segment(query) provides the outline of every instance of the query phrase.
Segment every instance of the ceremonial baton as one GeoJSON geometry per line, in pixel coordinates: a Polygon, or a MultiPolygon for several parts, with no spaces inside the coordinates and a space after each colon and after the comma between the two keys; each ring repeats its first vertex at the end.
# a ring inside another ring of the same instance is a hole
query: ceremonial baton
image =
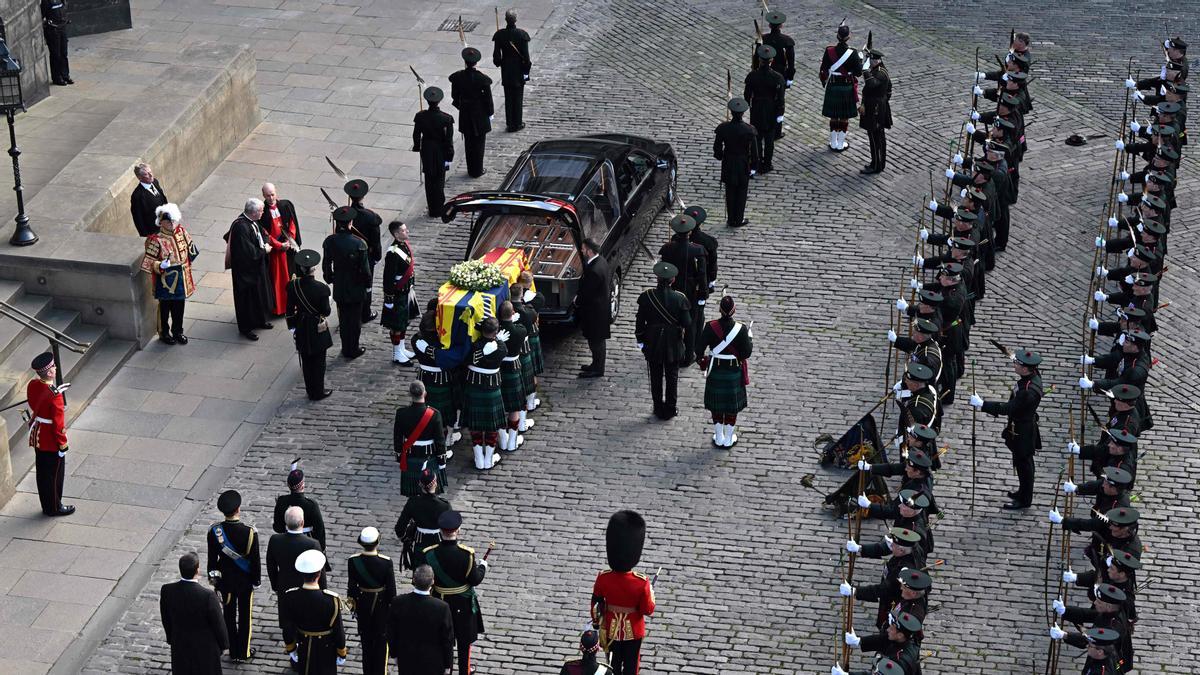
{"type": "MultiPolygon", "coordinates": [[[[726,67],[726,104],[729,102],[732,98],[732,83],[730,70],[726,67]]],[[[732,113],[728,106],[726,105],[726,109],[725,117],[727,121],[732,120],[732,113]]]]}
{"type": "Polygon", "coordinates": [[[483,558],[486,561],[490,555],[490,553],[494,550],[496,545],[494,540],[489,542],[488,547],[485,552],[483,558]]]}

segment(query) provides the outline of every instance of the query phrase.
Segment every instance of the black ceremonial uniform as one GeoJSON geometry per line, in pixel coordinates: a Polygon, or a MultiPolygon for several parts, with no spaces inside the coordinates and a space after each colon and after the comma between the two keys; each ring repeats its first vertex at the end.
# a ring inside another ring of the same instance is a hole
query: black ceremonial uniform
{"type": "Polygon", "coordinates": [[[332,591],[300,587],[292,589],[282,594],[279,600],[279,620],[286,651],[297,651],[296,670],[302,675],[333,675],[337,673],[336,659],[347,655],[346,639],[341,615],[342,599],[332,591]]]}
{"type": "Polygon", "coordinates": [[[390,604],[396,596],[396,585],[393,565],[390,557],[371,551],[366,551],[352,555],[349,559],[347,569],[348,583],[346,605],[356,613],[362,652],[362,669],[364,675],[384,675],[387,671],[387,621],[390,604]]]}
{"type": "Polygon", "coordinates": [[[529,76],[531,65],[529,50],[530,35],[525,31],[511,24],[495,33],[492,39],[494,43],[493,64],[501,70],[501,81],[505,94],[505,108],[506,130],[511,132],[519,130],[525,126],[522,119],[523,95],[524,85],[529,76]]]}
{"type": "Polygon", "coordinates": [[[672,413],[677,409],[677,384],[680,365],[687,353],[684,335],[688,327],[692,325],[690,314],[690,303],[684,294],[663,284],[654,289],[646,289],[638,298],[635,331],[635,339],[640,344],[650,372],[650,384],[655,414],[672,413]],[[665,393],[663,387],[664,378],[666,384],[665,393]]]}
{"type": "Polygon", "coordinates": [[[492,79],[473,68],[466,68],[450,75],[452,104],[459,112],[459,130],[464,138],[464,152],[466,159],[468,175],[472,177],[482,176],[484,172],[483,166],[486,135],[491,129],[490,119],[494,113],[494,107],[491,90],[492,79]]]}
{"type": "Polygon", "coordinates": [[[324,397],[324,381],[326,369],[326,351],[333,346],[332,336],[325,319],[331,314],[330,299],[330,287],[308,275],[294,278],[287,284],[287,299],[286,320],[288,328],[294,331],[294,341],[299,357],[307,395],[311,400],[324,397]]]}
{"type": "Polygon", "coordinates": [[[689,303],[690,325],[685,329],[684,340],[685,351],[682,365],[686,365],[694,361],[697,356],[696,347],[704,319],[703,301],[708,297],[709,291],[707,275],[707,262],[705,249],[700,245],[677,235],[659,249],[660,259],[674,265],[679,270],[672,283],[672,287],[686,296],[689,303]]]}
{"type": "Polygon", "coordinates": [[[352,225],[364,239],[368,250],[368,274],[361,312],[362,323],[367,323],[373,319],[372,308],[372,287],[375,267],[382,258],[383,253],[381,239],[382,218],[374,211],[365,207],[361,203],[356,201],[353,206],[357,213],[352,225]]]}
{"type": "Polygon", "coordinates": [[[229,651],[232,659],[250,659],[249,643],[252,630],[252,606],[254,589],[260,585],[261,575],[261,555],[256,529],[243,523],[237,518],[227,519],[210,527],[207,537],[207,574],[217,593],[223,610],[224,621],[229,639],[229,651]]]}
{"type": "Polygon", "coordinates": [[[784,114],[785,106],[784,98],[786,87],[784,77],[774,70],[766,63],[761,63],[760,67],[746,75],[743,96],[750,104],[750,123],[755,128],[760,160],[759,171],[764,174],[774,169],[772,164],[777,118],[784,114]]]}
{"type": "Polygon", "coordinates": [[[337,306],[343,355],[352,358],[362,355],[359,340],[365,303],[372,280],[372,274],[368,244],[345,229],[339,229],[324,240],[322,266],[324,282],[333,284],[333,299],[337,306]]]}
{"type": "Polygon", "coordinates": [[[896,399],[901,413],[899,417],[896,434],[900,435],[904,434],[907,427],[919,424],[925,424],[940,432],[941,409],[936,391],[927,384],[920,389],[913,392],[913,396],[903,399],[896,399]]]}
{"type": "Polygon", "coordinates": [[[1007,415],[1008,421],[1002,436],[1011,452],[1013,464],[1019,481],[1019,487],[1013,501],[1018,504],[1029,505],[1032,501],[1034,482],[1034,454],[1041,446],[1037,411],[1043,392],[1040,374],[1035,373],[1020,378],[1006,402],[984,402],[981,411],[994,416],[1007,415]]]}
{"type": "Polygon", "coordinates": [[[431,105],[429,109],[418,112],[414,118],[413,141],[413,151],[420,153],[421,169],[424,175],[427,214],[431,217],[441,217],[445,201],[444,188],[447,165],[454,160],[454,121],[451,115],[431,105]]]}
{"type": "Polygon", "coordinates": [[[892,127],[893,123],[890,105],[892,86],[889,75],[885,67],[880,66],[869,70],[864,73],[861,107],[860,126],[867,133],[871,155],[871,161],[867,168],[871,172],[881,172],[886,166],[886,130],[892,127]]]}
{"type": "Polygon", "coordinates": [[[273,532],[282,533],[286,531],[284,516],[287,509],[293,506],[300,506],[304,514],[304,524],[303,531],[318,542],[322,551],[326,548],[326,534],[322,516],[318,503],[301,492],[292,492],[278,497],[275,504],[273,518],[273,532]]]}
{"type": "Polygon", "coordinates": [[[412,569],[424,563],[421,553],[427,548],[440,543],[440,531],[438,527],[438,519],[441,514],[452,509],[450,502],[439,494],[421,493],[408,499],[395,525],[395,533],[404,544],[404,553],[401,561],[404,568],[412,569]]]}
{"type": "Polygon", "coordinates": [[[725,185],[725,202],[727,213],[727,226],[738,227],[745,223],[745,211],[750,177],[757,169],[759,161],[759,150],[754,127],[741,120],[739,115],[717,126],[715,133],[714,150],[714,157],[721,162],[721,180],[725,185]]]}
{"type": "Polygon", "coordinates": [[[776,51],[776,56],[771,63],[771,67],[784,78],[786,87],[790,87],[795,75],[795,43],[793,38],[783,33],[777,25],[772,25],[770,32],[762,36],[762,43],[773,47],[776,51]]]}
{"type": "Polygon", "coordinates": [[[455,541],[443,541],[424,550],[424,561],[433,568],[435,578],[432,595],[447,602],[451,609],[458,652],[458,673],[470,673],[470,648],[480,634],[485,633],[482,614],[479,607],[474,588],[483,582],[487,567],[476,563],[474,550],[455,541]]]}

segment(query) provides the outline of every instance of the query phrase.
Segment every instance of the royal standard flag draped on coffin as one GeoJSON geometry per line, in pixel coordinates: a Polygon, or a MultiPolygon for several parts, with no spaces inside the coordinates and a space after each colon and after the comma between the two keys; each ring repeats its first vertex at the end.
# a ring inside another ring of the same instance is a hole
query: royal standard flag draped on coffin
{"type": "MultiPolygon", "coordinates": [[[[475,326],[483,317],[496,316],[500,305],[509,298],[509,286],[500,286],[484,291],[472,291],[461,289],[448,282],[440,287],[438,295],[437,327],[442,349],[449,349],[453,346],[468,345],[480,336],[475,326]]],[[[521,272],[529,267],[523,250],[496,247],[478,259],[498,265],[510,285],[517,281],[521,272]]]]}

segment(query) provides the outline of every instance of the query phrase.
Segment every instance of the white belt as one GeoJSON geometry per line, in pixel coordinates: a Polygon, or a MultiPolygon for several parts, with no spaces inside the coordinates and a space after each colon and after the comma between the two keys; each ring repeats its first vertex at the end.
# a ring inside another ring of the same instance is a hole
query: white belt
{"type": "Polygon", "coordinates": [[[499,368],[493,368],[489,369],[481,368],[469,364],[468,369],[473,372],[486,375],[493,375],[499,373],[499,368]]]}
{"type": "Polygon", "coordinates": [[[507,356],[503,357],[503,361],[508,362],[515,362],[519,360],[519,355],[517,356],[507,356]]]}
{"type": "Polygon", "coordinates": [[[440,529],[429,529],[418,527],[416,529],[419,534],[426,535],[433,535],[440,534],[440,529]]]}
{"type": "Polygon", "coordinates": [[[431,366],[423,364],[419,364],[421,370],[428,372],[442,372],[442,368],[435,366],[431,366]]]}
{"type": "Polygon", "coordinates": [[[53,420],[37,416],[32,418],[32,422],[39,424],[51,424],[53,420]]]}
{"type": "Polygon", "coordinates": [[[431,439],[426,439],[424,440],[418,440],[413,442],[412,446],[423,446],[421,447],[432,445],[435,441],[431,439]]]}
{"type": "Polygon", "coordinates": [[[734,355],[720,354],[711,354],[712,358],[718,359],[729,360],[736,360],[738,357],[734,355]]]}

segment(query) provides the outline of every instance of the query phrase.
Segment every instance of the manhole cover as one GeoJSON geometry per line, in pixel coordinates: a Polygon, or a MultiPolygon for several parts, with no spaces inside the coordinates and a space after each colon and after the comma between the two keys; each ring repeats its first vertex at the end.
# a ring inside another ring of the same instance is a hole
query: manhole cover
{"type": "Polygon", "coordinates": [[[455,32],[459,32],[461,23],[461,30],[466,33],[473,32],[480,23],[477,21],[461,21],[460,17],[449,17],[438,27],[438,31],[455,32]]]}

